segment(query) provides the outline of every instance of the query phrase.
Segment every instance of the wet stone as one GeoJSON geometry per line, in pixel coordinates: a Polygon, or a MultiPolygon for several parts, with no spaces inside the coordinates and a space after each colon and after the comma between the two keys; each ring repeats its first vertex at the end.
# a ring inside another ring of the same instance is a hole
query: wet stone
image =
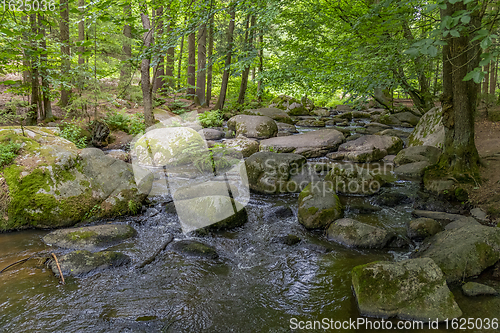
{"type": "Polygon", "coordinates": [[[204,244],[204,243],[192,240],[183,240],[176,242],[172,245],[172,249],[180,253],[190,256],[205,258],[210,259],[217,259],[219,256],[215,248],[211,246],[204,244]]]}

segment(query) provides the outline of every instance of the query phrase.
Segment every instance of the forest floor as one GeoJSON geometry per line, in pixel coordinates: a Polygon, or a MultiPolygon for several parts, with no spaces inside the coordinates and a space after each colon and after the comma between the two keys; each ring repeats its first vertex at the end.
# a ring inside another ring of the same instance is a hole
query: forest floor
{"type": "Polygon", "coordinates": [[[499,222],[500,212],[500,122],[493,122],[484,119],[476,121],[475,132],[475,143],[484,166],[480,167],[480,174],[482,182],[479,186],[473,187],[470,191],[470,200],[473,205],[481,207],[491,216],[497,218],[497,223],[499,222]]]}

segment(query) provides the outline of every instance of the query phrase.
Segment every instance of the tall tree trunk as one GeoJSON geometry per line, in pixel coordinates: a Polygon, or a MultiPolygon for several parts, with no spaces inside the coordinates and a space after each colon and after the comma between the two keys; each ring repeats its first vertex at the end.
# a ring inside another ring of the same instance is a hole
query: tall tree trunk
{"type": "MultiPolygon", "coordinates": [[[[155,77],[153,87],[153,92],[155,92],[159,89],[162,90],[165,82],[164,80],[165,72],[164,66],[165,68],[164,58],[163,54],[159,54],[159,61],[154,71],[155,75],[153,76],[155,77]]],[[[163,35],[163,7],[160,6],[156,11],[154,18],[155,23],[156,27],[156,37],[154,41],[159,42],[163,35]]]]}
{"type": "MultiPolygon", "coordinates": [[[[474,116],[476,109],[478,86],[473,80],[462,81],[466,74],[479,65],[479,45],[471,46],[472,30],[481,25],[481,20],[477,12],[472,12],[470,23],[465,26],[468,32],[460,33],[460,37],[447,37],[447,45],[443,45],[443,93],[442,97],[443,121],[445,132],[444,152],[439,161],[439,165],[448,169],[451,174],[470,175],[478,171],[479,158],[474,139],[474,116]]],[[[447,2],[447,9],[441,10],[441,19],[458,11],[467,9],[466,5],[462,2],[453,3],[447,2]]]]}
{"type": "MultiPolygon", "coordinates": [[[[127,22],[123,28],[123,32],[124,38],[122,46],[123,58],[124,61],[121,69],[119,85],[121,89],[125,89],[130,83],[130,78],[132,73],[132,69],[131,65],[130,60],[132,56],[131,42],[132,34],[131,27],[127,22]]],[[[131,4],[126,4],[123,9],[124,17],[131,17],[131,4]]]]}
{"type": "Polygon", "coordinates": [[[489,93],[492,95],[495,95],[496,86],[497,72],[497,63],[494,61],[492,61],[490,67],[490,83],[489,87],[490,89],[489,93]]]}
{"type": "MultiPolygon", "coordinates": [[[[145,122],[147,127],[153,126],[155,122],[154,117],[152,103],[152,89],[150,81],[150,58],[144,57],[141,63],[141,85],[143,97],[144,111],[145,122]]],[[[144,31],[143,41],[145,49],[149,49],[152,45],[153,41],[152,34],[152,29],[146,5],[142,3],[143,10],[141,13],[141,19],[144,31]]]]}
{"type": "Polygon", "coordinates": [[[202,24],[199,29],[198,34],[198,69],[196,82],[197,84],[196,92],[196,96],[197,104],[202,106],[206,106],[205,98],[206,76],[206,24],[202,24]]]}
{"type": "MultiPolygon", "coordinates": [[[[60,3],[61,12],[60,29],[61,47],[62,59],[61,76],[65,79],[69,77],[70,65],[70,48],[69,25],[69,11],[68,0],[61,0],[60,3]]],[[[70,90],[62,86],[61,92],[60,105],[63,107],[67,106],[69,101],[70,90]]]]}
{"type": "MultiPolygon", "coordinates": [[[[242,75],[242,79],[240,87],[239,95],[237,103],[242,105],[245,101],[245,96],[248,84],[248,78],[250,70],[250,65],[247,65],[244,69],[242,75]]],[[[246,42],[245,48],[247,48],[247,53],[252,52],[253,50],[253,38],[254,34],[253,29],[255,26],[255,16],[251,17],[250,31],[249,35],[248,44],[246,42]]]]}
{"type": "Polygon", "coordinates": [[[485,75],[482,88],[482,92],[483,94],[487,94],[489,91],[490,73],[490,64],[488,64],[484,66],[485,75]]]}
{"type": "MultiPolygon", "coordinates": [[[[414,58],[414,62],[417,74],[417,78],[419,86],[419,90],[414,89],[407,82],[404,76],[400,78],[404,81],[403,84],[408,91],[414,103],[414,105],[424,113],[434,107],[433,97],[430,92],[429,80],[426,78],[425,72],[426,62],[424,62],[421,56],[414,58]]],[[[406,20],[403,20],[402,25],[405,38],[410,41],[414,41],[414,37],[412,32],[406,20]]],[[[400,75],[404,75],[402,70],[403,69],[399,70],[400,75]]]]}
{"type": "Polygon", "coordinates": [[[221,86],[220,94],[214,109],[222,110],[224,106],[225,102],[228,83],[229,79],[232,54],[235,23],[236,10],[235,9],[235,3],[231,3],[230,8],[230,20],[228,28],[227,37],[227,47],[225,65],[221,86]]]}
{"type": "Polygon", "coordinates": [[[212,86],[213,64],[213,57],[214,35],[214,18],[213,13],[209,21],[208,38],[208,47],[207,56],[208,60],[207,73],[207,77],[206,100],[206,106],[209,108],[212,95],[212,86]]]}
{"type": "Polygon", "coordinates": [[[41,31],[42,36],[41,43],[41,47],[42,53],[40,57],[41,61],[41,73],[42,85],[43,107],[43,111],[40,116],[40,120],[51,119],[53,118],[50,99],[50,88],[47,69],[48,68],[47,59],[47,53],[46,30],[46,23],[44,17],[38,11],[38,20],[41,31]]]}
{"type": "MultiPolygon", "coordinates": [[[[78,27],[78,42],[80,43],[84,43],[85,39],[85,24],[84,17],[85,19],[84,12],[85,0],[78,0],[78,4],[80,13],[78,27]]],[[[83,55],[85,51],[85,47],[82,45],[78,47],[78,63],[79,65],[83,65],[85,63],[85,59],[83,55]]],[[[127,12],[126,16],[129,13],[127,12]]],[[[130,9],[129,7],[129,11],[130,13],[130,9]]]]}
{"type": "Polygon", "coordinates": [[[196,32],[191,32],[188,37],[188,61],[187,78],[187,82],[188,86],[187,91],[188,98],[192,98],[194,96],[195,92],[196,77],[195,76],[196,70],[195,66],[196,66],[195,62],[196,54],[195,56],[196,48],[196,32]]]}
{"type": "MultiPolygon", "coordinates": [[[[180,84],[182,67],[183,54],[185,37],[185,34],[183,34],[181,38],[180,49],[178,61],[177,81],[177,88],[179,91],[180,87],[181,83],[180,84]]],[[[187,15],[184,19],[184,25],[186,24],[187,20],[187,15]]]]}
{"type": "Polygon", "coordinates": [[[264,46],[263,37],[263,31],[260,31],[259,38],[259,77],[257,89],[257,98],[258,102],[262,102],[263,100],[263,84],[262,80],[263,68],[263,50],[264,46]]]}
{"type": "MultiPolygon", "coordinates": [[[[167,49],[166,66],[165,74],[167,78],[166,79],[166,83],[169,88],[174,89],[175,87],[174,72],[175,46],[172,45],[167,49]]],[[[168,4],[167,9],[168,24],[166,34],[167,40],[170,44],[173,40],[172,35],[174,24],[174,19],[172,15],[172,12],[170,4],[168,4]]]]}
{"type": "Polygon", "coordinates": [[[33,126],[37,124],[38,111],[39,101],[39,74],[38,70],[39,66],[38,51],[38,43],[34,37],[38,34],[36,14],[29,14],[32,37],[31,42],[31,53],[30,57],[31,69],[31,104],[28,113],[26,117],[26,126],[33,126]]]}
{"type": "Polygon", "coordinates": [[[185,40],[184,34],[181,38],[180,50],[179,55],[178,63],[177,80],[177,89],[180,89],[180,84],[182,67],[182,63],[184,44],[184,38],[185,40]]]}
{"type": "MultiPolygon", "coordinates": [[[[29,69],[30,67],[30,62],[28,52],[29,54],[29,49],[24,47],[23,52],[23,84],[27,86],[32,84],[31,83],[31,74],[29,69]]],[[[28,26],[29,22],[29,18],[27,15],[23,15],[21,19],[22,23],[24,26],[28,26]]],[[[29,40],[28,39],[28,35],[26,31],[23,32],[20,42],[29,40]]]]}

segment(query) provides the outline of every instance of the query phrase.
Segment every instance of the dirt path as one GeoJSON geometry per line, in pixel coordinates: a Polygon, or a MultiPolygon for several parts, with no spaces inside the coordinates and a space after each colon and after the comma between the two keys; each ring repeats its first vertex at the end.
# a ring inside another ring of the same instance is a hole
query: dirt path
{"type": "Polygon", "coordinates": [[[500,122],[491,122],[486,120],[476,121],[475,134],[475,140],[478,151],[484,165],[480,170],[481,177],[483,181],[481,185],[471,190],[470,197],[471,201],[482,208],[499,222],[500,214],[500,122]]]}

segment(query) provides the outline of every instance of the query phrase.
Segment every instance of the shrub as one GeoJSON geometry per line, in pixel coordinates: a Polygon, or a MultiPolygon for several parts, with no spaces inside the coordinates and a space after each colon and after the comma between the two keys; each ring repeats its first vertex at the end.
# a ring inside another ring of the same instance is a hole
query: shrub
{"type": "Polygon", "coordinates": [[[105,116],[103,120],[109,126],[110,130],[120,130],[129,134],[134,135],[144,133],[146,128],[144,119],[144,115],[141,113],[137,113],[130,116],[126,114],[121,112],[111,111],[105,116]]]}
{"type": "Polygon", "coordinates": [[[129,117],[129,122],[128,129],[127,133],[134,135],[142,134],[145,132],[146,128],[145,120],[144,119],[144,115],[141,113],[137,113],[129,117]]]}
{"type": "Polygon", "coordinates": [[[197,117],[203,127],[217,127],[222,126],[223,120],[222,114],[220,110],[215,110],[211,111],[207,111],[197,117]]]}
{"type": "Polygon", "coordinates": [[[123,113],[122,113],[115,111],[111,111],[107,113],[107,114],[103,119],[110,129],[111,130],[121,130],[125,132],[128,132],[129,121],[130,121],[128,116],[123,113]]]}
{"type": "Polygon", "coordinates": [[[87,140],[85,136],[83,136],[81,127],[75,123],[73,123],[63,122],[63,128],[61,131],[60,136],[72,142],[76,145],[77,148],[81,149],[86,148],[87,144],[87,140]]]}

